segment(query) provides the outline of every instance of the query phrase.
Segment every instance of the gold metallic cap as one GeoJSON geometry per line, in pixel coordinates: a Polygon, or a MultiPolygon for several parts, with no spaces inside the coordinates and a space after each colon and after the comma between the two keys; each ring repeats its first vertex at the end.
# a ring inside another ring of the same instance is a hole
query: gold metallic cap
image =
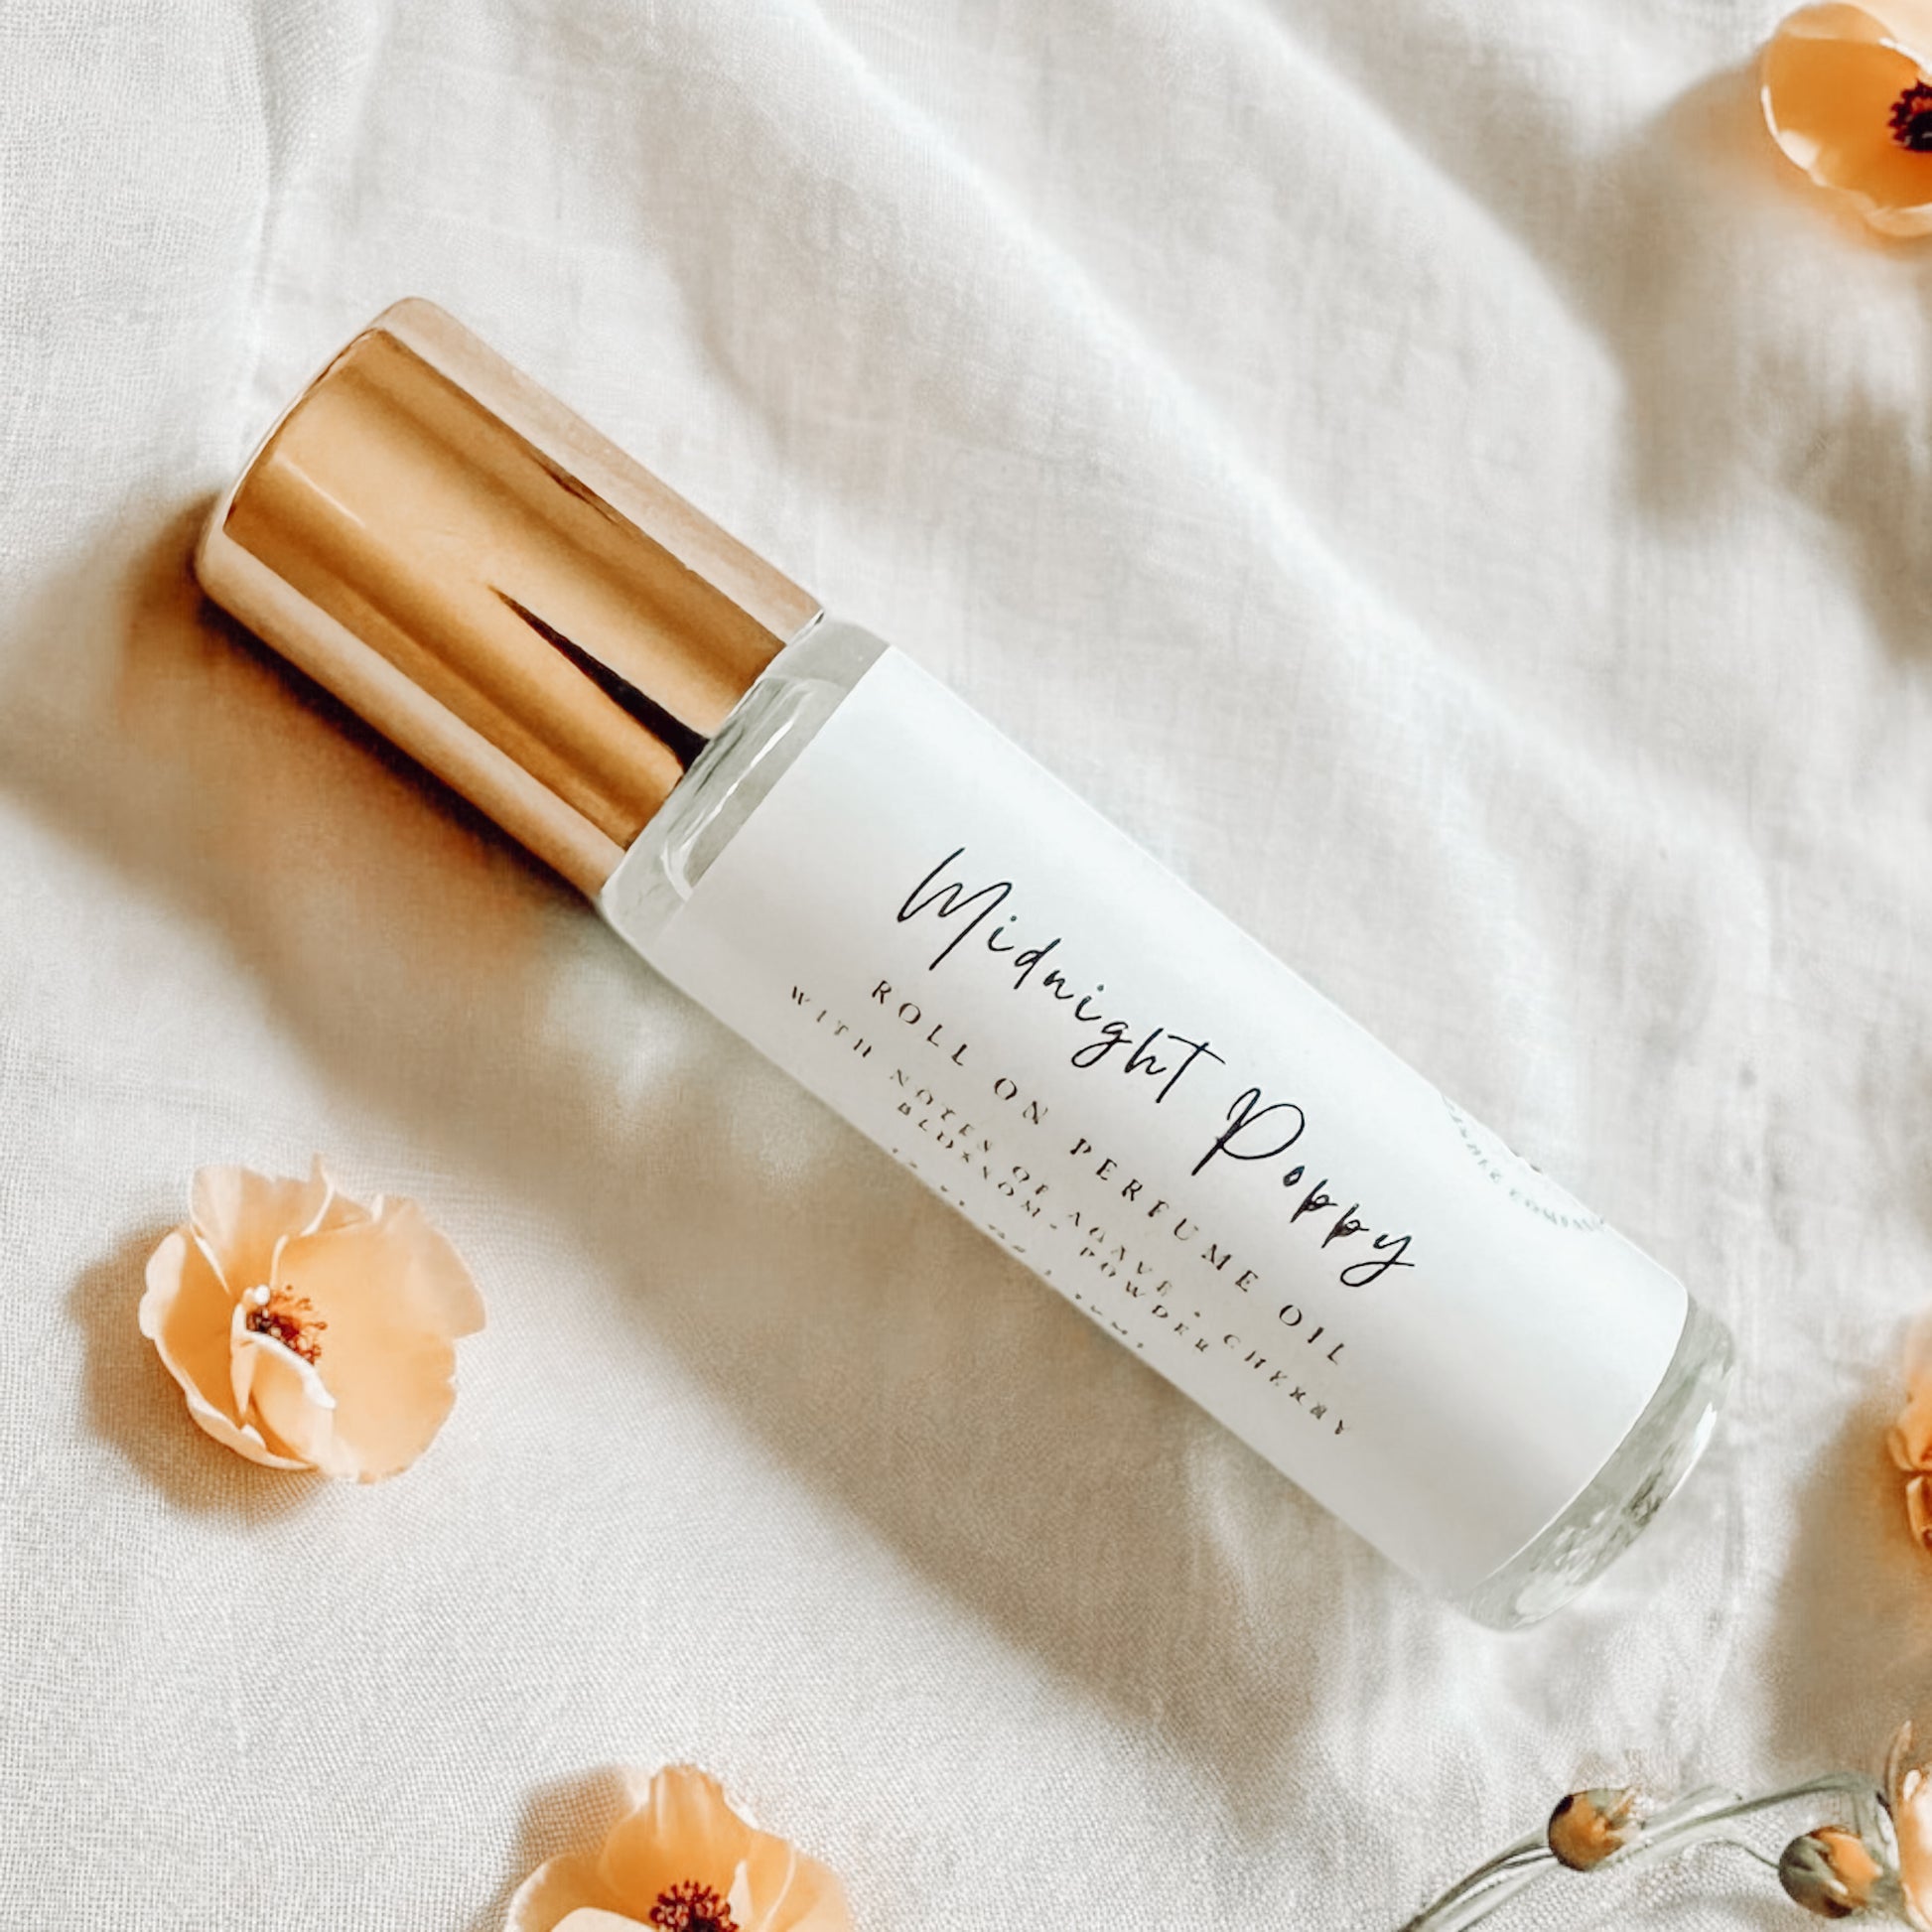
{"type": "Polygon", "coordinates": [[[207,595],[586,893],[594,896],[691,760],[772,657],[820,616],[816,601],[705,517],[432,303],[399,302],[355,338],[290,407],[212,512],[196,556],[207,595]]]}

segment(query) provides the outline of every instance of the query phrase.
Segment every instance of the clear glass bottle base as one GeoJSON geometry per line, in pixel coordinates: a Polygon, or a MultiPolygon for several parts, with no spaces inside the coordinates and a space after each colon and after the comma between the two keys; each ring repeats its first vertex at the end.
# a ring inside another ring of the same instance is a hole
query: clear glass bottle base
{"type": "Polygon", "coordinates": [[[1544,1618],[1568,1602],[1630,1546],[1690,1474],[1712,1435],[1732,1366],[1732,1341],[1725,1324],[1692,1300],[1678,1348],[1652,1401],[1616,1450],[1564,1515],[1460,1602],[1459,1607],[1478,1622],[1500,1630],[1523,1627],[1544,1618]]]}
{"type": "Polygon", "coordinates": [[[733,712],[629,849],[622,866],[628,899],[621,927],[634,946],[645,947],[668,924],[716,860],[884,650],[884,643],[853,626],[822,618],[787,645],[733,712]]]}

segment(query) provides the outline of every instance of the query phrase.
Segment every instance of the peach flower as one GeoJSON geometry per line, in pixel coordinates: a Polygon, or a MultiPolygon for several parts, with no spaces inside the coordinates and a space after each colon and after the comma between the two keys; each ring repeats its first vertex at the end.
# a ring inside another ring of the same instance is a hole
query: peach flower
{"type": "Polygon", "coordinates": [[[774,1836],[760,1832],[732,1809],[716,1779],[687,1765],[662,1769],[641,1789],[641,1776],[632,1781],[633,1807],[612,1828],[599,1854],[568,1854],[543,1863],[521,1884],[510,1901],[504,1932],[850,1932],[852,1921],[838,1880],[830,1871],[774,1836]]]}
{"type": "Polygon", "coordinates": [[[1932,1781],[1923,1765],[1909,1762],[1914,1727],[1908,1723],[1895,1735],[1888,1755],[1885,1776],[1888,1802],[1896,1844],[1898,1876],[1907,1922],[1918,1932],[1932,1932],[1932,1781]]]}
{"type": "Polygon", "coordinates": [[[1909,1476],[1905,1491],[1908,1520],[1914,1537],[1927,1549],[1932,1549],[1932,1323],[1925,1323],[1914,1334],[1907,1350],[1905,1403],[1888,1435],[1887,1446],[1895,1465],[1909,1476]]]}
{"type": "Polygon", "coordinates": [[[1763,51],[1759,94],[1768,128],[1784,154],[1820,186],[1846,199],[1875,231],[1898,238],[1932,233],[1932,82],[1928,82],[1924,59],[1932,54],[1932,0],[1873,0],[1873,5],[1830,4],[1808,6],[1786,17],[1763,51]]]}
{"type": "Polygon", "coordinates": [[[205,1168],[193,1179],[190,1221],[166,1236],[147,1264],[139,1323],[184,1391],[193,1420],[215,1440],[258,1463],[370,1482],[406,1468],[431,1442],[454,1404],[454,1340],[483,1326],[483,1308],[468,1269],[412,1201],[378,1199],[367,1209],[339,1192],[318,1159],[307,1181],[266,1176],[238,1168],[205,1168]]]}

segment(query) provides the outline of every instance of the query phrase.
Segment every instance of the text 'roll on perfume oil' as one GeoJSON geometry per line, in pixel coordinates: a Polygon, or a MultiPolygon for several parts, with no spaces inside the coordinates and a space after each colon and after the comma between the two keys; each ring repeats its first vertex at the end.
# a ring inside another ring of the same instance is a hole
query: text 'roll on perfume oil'
{"type": "Polygon", "coordinates": [[[395,306],[344,350],[281,419],[212,515],[197,560],[209,595],[593,897],[619,935],[1392,1559],[1486,1622],[1518,1624],[1555,1608],[1632,1539],[1694,1462],[1710,1429],[1730,1356],[1726,1334],[1673,1277],[1547,1179],[1115,830],[902,654],[840,622],[429,303],[395,306]]]}

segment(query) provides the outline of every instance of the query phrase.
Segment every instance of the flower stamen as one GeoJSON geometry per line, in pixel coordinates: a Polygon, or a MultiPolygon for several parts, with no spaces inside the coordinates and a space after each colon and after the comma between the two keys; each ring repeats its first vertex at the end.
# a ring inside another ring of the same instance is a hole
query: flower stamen
{"type": "Polygon", "coordinates": [[[318,1362],[323,1348],[319,1336],[330,1325],[316,1314],[313,1304],[286,1287],[272,1291],[264,1285],[249,1290],[244,1299],[249,1310],[244,1322],[249,1331],[269,1337],[312,1366],[318,1362]]]}
{"type": "Polygon", "coordinates": [[[1888,118],[1893,140],[1898,146],[1912,152],[1932,153],[1932,86],[1920,80],[1905,88],[1897,97],[1890,108],[1888,118]]]}
{"type": "Polygon", "coordinates": [[[659,1894],[648,1915],[647,1924],[664,1932],[740,1932],[726,1901],[712,1888],[695,1880],[683,1880],[659,1894]]]}

